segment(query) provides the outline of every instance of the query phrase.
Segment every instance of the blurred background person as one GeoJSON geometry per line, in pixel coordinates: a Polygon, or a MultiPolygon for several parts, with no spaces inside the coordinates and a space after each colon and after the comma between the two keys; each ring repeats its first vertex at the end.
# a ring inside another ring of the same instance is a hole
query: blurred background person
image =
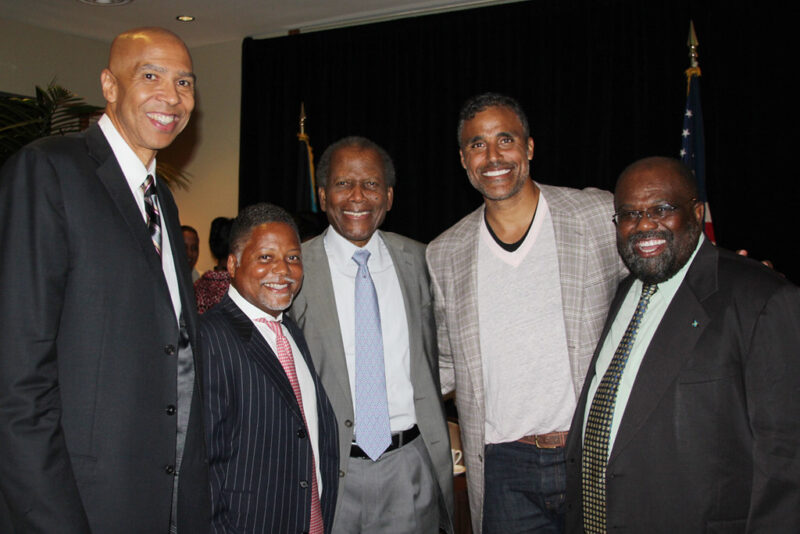
{"type": "Polygon", "coordinates": [[[194,288],[197,304],[197,310],[200,315],[222,300],[230,285],[230,278],[226,264],[229,252],[229,238],[233,220],[225,217],[218,217],[213,220],[210,228],[209,241],[210,250],[217,262],[213,269],[205,272],[194,284],[194,288]]]}
{"type": "Polygon", "coordinates": [[[196,282],[200,277],[200,275],[196,268],[196,264],[199,256],[199,236],[196,230],[192,227],[188,225],[182,225],[181,228],[189,265],[192,270],[191,273],[192,283],[196,282]]]}

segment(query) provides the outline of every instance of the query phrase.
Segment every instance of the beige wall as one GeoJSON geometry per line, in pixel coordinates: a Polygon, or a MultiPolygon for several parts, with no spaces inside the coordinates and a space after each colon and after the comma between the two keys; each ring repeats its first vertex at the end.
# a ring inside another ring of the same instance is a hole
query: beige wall
{"type": "Polygon", "coordinates": [[[199,47],[191,50],[194,64],[194,70],[198,77],[196,111],[189,125],[173,147],[162,153],[162,157],[171,161],[186,158],[185,170],[193,175],[189,191],[173,189],[180,211],[182,223],[196,227],[200,236],[200,256],[197,267],[201,273],[212,267],[214,263],[208,247],[208,234],[211,221],[218,216],[235,217],[238,209],[239,135],[241,89],[241,41],[199,47]]]}
{"type": "Polygon", "coordinates": [[[77,37],[0,18],[0,91],[33,96],[36,84],[45,88],[54,77],[56,82],[83,97],[91,104],[100,105],[104,103],[99,81],[100,71],[107,65],[108,55],[108,44],[95,40],[77,37]]]}
{"type": "MultiPolygon", "coordinates": [[[[189,126],[172,147],[162,152],[159,157],[180,167],[192,175],[190,190],[173,190],[180,210],[182,223],[194,226],[200,234],[200,257],[197,268],[201,273],[214,265],[208,247],[208,230],[212,219],[217,216],[236,216],[238,202],[238,175],[241,68],[241,41],[200,47],[191,50],[198,81],[196,112],[189,126]]],[[[97,105],[104,105],[99,80],[100,71],[106,66],[109,43],[74,36],[19,23],[0,18],[0,91],[32,95],[36,85],[46,86],[54,77],[58,83],[97,105]]]]}

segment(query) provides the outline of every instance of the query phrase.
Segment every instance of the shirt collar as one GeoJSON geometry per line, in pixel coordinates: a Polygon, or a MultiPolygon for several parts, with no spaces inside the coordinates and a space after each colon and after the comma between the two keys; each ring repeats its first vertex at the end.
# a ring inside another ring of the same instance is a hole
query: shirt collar
{"type": "Polygon", "coordinates": [[[392,263],[379,230],[374,233],[365,246],[358,247],[337,232],[333,226],[329,226],[324,238],[324,245],[329,257],[333,258],[335,265],[341,270],[354,276],[357,272],[358,266],[352,258],[354,253],[360,249],[366,249],[371,253],[368,262],[370,272],[378,272],[391,267],[392,263]]]}
{"type": "Polygon", "coordinates": [[[98,125],[109,143],[116,158],[129,185],[132,190],[139,189],[149,173],[155,178],[156,161],[155,157],[147,169],[132,149],[123,138],[112,122],[108,115],[104,114],[98,121],[98,125]]]}
{"type": "Polygon", "coordinates": [[[231,299],[250,320],[254,323],[257,319],[261,319],[265,318],[272,321],[281,322],[283,313],[282,312],[276,317],[273,316],[259,309],[244,298],[235,288],[231,283],[228,290],[228,294],[231,299]]]}

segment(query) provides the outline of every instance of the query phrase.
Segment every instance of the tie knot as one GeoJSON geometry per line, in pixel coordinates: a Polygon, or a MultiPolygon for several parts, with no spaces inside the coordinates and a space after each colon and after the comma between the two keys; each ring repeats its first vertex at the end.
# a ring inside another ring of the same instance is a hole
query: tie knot
{"type": "Polygon", "coordinates": [[[352,259],[360,266],[366,266],[366,265],[371,254],[368,250],[362,248],[358,250],[353,254],[352,259]]]}
{"type": "Polygon", "coordinates": [[[642,289],[642,297],[644,298],[648,298],[652,296],[657,290],[658,288],[657,284],[650,284],[644,283],[642,289]]]}
{"type": "Polygon", "coordinates": [[[272,330],[277,335],[281,334],[282,332],[281,326],[281,322],[264,317],[260,317],[255,319],[253,321],[264,324],[272,330]]]}
{"type": "Polygon", "coordinates": [[[155,187],[154,179],[152,175],[148,174],[146,179],[140,187],[143,192],[145,197],[151,196],[156,194],[155,187]]]}

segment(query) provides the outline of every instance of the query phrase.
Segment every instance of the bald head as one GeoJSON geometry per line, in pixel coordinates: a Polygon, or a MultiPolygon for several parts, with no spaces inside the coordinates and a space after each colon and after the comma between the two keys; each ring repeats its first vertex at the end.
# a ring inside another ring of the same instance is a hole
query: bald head
{"type": "Polygon", "coordinates": [[[638,176],[644,174],[660,176],[662,180],[666,180],[673,181],[676,187],[686,194],[688,198],[697,198],[697,192],[696,180],[690,169],[677,159],[658,156],[654,156],[638,160],[626,167],[619,176],[617,182],[615,190],[619,189],[622,182],[638,176]]]}
{"type": "Polygon", "coordinates": [[[107,102],[106,113],[119,133],[146,167],[151,163],[157,151],[169,145],[186,126],[194,106],[195,77],[189,52],[182,40],[175,34],[162,28],[137,28],[123,33],[116,37],[111,46],[108,66],[101,74],[101,82],[104,96],[107,102]]]}
{"type": "Polygon", "coordinates": [[[112,42],[110,50],[108,68],[113,71],[120,69],[136,54],[137,49],[144,47],[158,46],[167,43],[172,43],[176,46],[182,48],[187,56],[190,56],[188,50],[182,40],[174,33],[166,29],[157,27],[143,27],[129,30],[118,35],[112,42]]]}
{"type": "Polygon", "coordinates": [[[693,174],[682,163],[674,159],[661,157],[652,157],[637,161],[626,168],[619,177],[615,191],[615,200],[618,249],[623,260],[633,274],[646,283],[661,283],[673,277],[690,259],[702,232],[703,204],[697,200],[697,190],[693,174]]]}

